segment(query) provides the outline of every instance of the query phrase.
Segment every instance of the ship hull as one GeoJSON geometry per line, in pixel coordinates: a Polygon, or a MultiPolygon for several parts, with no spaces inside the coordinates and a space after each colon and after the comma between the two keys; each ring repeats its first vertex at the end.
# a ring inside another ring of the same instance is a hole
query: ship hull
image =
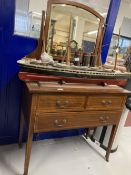
{"type": "Polygon", "coordinates": [[[29,81],[36,82],[40,81],[41,82],[56,82],[63,83],[61,82],[70,83],[80,83],[89,84],[106,85],[117,85],[123,87],[126,85],[127,81],[127,79],[115,80],[117,79],[84,79],[71,77],[55,76],[50,76],[42,74],[39,74],[27,72],[19,72],[19,76],[20,80],[25,81],[29,81]]]}
{"type": "Polygon", "coordinates": [[[96,73],[91,74],[85,73],[86,74],[82,73],[83,74],[73,71],[59,70],[60,69],[55,70],[55,68],[51,69],[45,68],[40,68],[32,66],[24,65],[20,65],[21,69],[21,71],[19,74],[19,78],[24,81],[54,81],[72,83],[78,83],[97,84],[103,84],[116,85],[125,86],[126,83],[128,78],[129,78],[129,74],[128,76],[125,74],[113,74],[113,73],[104,75],[104,71],[103,74],[103,76],[101,73],[94,71],[96,73]]]}

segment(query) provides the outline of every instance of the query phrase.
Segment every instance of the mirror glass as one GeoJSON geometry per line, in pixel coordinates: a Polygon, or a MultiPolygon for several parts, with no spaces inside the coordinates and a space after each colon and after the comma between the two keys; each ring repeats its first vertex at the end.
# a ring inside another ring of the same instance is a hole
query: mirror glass
{"type": "Polygon", "coordinates": [[[15,19],[14,34],[25,36],[27,36],[35,38],[39,38],[40,36],[41,23],[42,15],[42,10],[46,10],[47,2],[47,0],[37,0],[39,1],[33,0],[16,0],[15,19]]]}
{"type": "Polygon", "coordinates": [[[81,8],[69,5],[61,4],[53,4],[51,8],[51,13],[49,26],[48,37],[47,41],[48,41],[47,45],[47,49],[48,53],[52,55],[54,59],[64,59],[67,55],[67,51],[71,50],[70,51],[69,54],[70,60],[71,60],[78,55],[75,54],[85,53],[89,54],[93,53],[95,48],[97,36],[99,25],[100,20],[93,14],[81,8]]]}
{"type": "MultiPolygon", "coordinates": [[[[45,10],[45,12],[47,8],[47,4],[48,0],[15,0],[16,4],[15,5],[16,9],[15,10],[15,20],[14,33],[18,35],[28,36],[31,37],[35,38],[39,38],[40,34],[40,28],[41,22],[42,10],[45,10]]],[[[78,2],[86,5],[92,8],[98,12],[105,18],[106,18],[107,13],[110,1],[110,0],[75,0],[73,1],[78,2]]]]}

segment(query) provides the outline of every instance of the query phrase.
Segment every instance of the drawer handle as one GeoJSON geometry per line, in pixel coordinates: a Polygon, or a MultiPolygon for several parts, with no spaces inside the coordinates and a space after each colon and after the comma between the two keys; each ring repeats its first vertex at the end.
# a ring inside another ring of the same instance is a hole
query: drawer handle
{"type": "Polygon", "coordinates": [[[103,121],[104,119],[104,117],[99,117],[101,118],[99,119],[103,121]]]}
{"type": "Polygon", "coordinates": [[[100,121],[103,123],[107,123],[109,119],[109,116],[105,116],[107,117],[100,117],[100,121]]]}
{"type": "Polygon", "coordinates": [[[106,120],[109,120],[109,116],[106,116],[106,120]]]}
{"type": "Polygon", "coordinates": [[[112,101],[111,100],[107,101],[103,100],[102,103],[104,105],[111,105],[112,103],[112,101]]]}
{"type": "Polygon", "coordinates": [[[111,100],[109,101],[108,102],[109,105],[113,103],[112,102],[111,100]]]}
{"type": "Polygon", "coordinates": [[[106,105],[106,101],[104,100],[102,100],[102,104],[105,105],[106,105]]]}
{"type": "Polygon", "coordinates": [[[58,127],[64,127],[62,126],[68,122],[66,121],[68,120],[64,119],[60,122],[57,120],[54,121],[54,124],[58,127]]]}
{"type": "Polygon", "coordinates": [[[66,101],[62,102],[58,100],[57,102],[56,100],[56,105],[60,108],[66,108],[68,106],[69,102],[70,101],[66,101]]]}

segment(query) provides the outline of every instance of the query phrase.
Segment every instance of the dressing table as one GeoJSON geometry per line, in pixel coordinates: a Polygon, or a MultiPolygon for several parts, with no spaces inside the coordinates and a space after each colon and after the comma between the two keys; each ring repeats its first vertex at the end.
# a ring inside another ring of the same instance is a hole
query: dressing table
{"type": "Polygon", "coordinates": [[[125,103],[127,97],[130,92],[112,84],[118,84],[119,81],[126,81],[128,74],[118,73],[115,74],[115,70],[108,70],[104,68],[101,62],[101,51],[104,32],[104,18],[97,12],[91,8],[83,4],[82,4],[68,0],[49,0],[47,6],[46,19],[43,12],[41,34],[39,43],[34,55],[28,55],[26,59],[20,60],[21,70],[19,74],[19,78],[24,81],[24,84],[22,98],[21,113],[19,139],[19,146],[22,147],[22,139],[24,120],[27,125],[28,131],[25,158],[24,175],[27,175],[29,166],[33,134],[43,132],[58,131],[83,128],[88,128],[111,125],[113,125],[106,153],[106,161],[109,161],[109,157],[121,116],[125,103]],[[96,33],[91,34],[95,29],[96,33]],[[31,57],[38,59],[31,60],[31,57]],[[43,56],[39,57],[44,52],[43,56]],[[116,75],[120,75],[117,78],[116,75]]]}
{"type": "Polygon", "coordinates": [[[27,123],[28,129],[27,145],[26,147],[24,175],[28,175],[28,170],[31,151],[32,142],[33,134],[36,133],[52,131],[56,131],[72,129],[81,128],[86,128],[102,126],[109,125],[113,125],[111,135],[109,141],[108,148],[106,152],[106,161],[108,161],[112,146],[113,142],[117,129],[125,102],[129,91],[123,89],[117,86],[100,86],[96,85],[74,84],[65,84],[61,85],[57,83],[51,82],[42,82],[44,83],[36,82],[38,83],[30,82],[26,82],[24,85],[22,99],[23,97],[22,104],[22,112],[20,126],[19,145],[21,146],[22,142],[23,124],[24,119],[27,123]]]}

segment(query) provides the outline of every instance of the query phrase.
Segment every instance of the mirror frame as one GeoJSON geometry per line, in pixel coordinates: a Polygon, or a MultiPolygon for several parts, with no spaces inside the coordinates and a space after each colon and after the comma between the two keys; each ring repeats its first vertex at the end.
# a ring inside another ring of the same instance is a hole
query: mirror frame
{"type": "Polygon", "coordinates": [[[96,39],[96,43],[93,55],[97,56],[96,57],[96,63],[99,67],[100,61],[101,50],[102,44],[104,33],[104,17],[99,14],[98,12],[86,5],[76,2],[68,0],[48,0],[46,15],[45,26],[45,51],[47,51],[48,37],[48,33],[50,21],[52,5],[55,4],[62,4],[74,6],[80,8],[89,12],[95,16],[100,19],[98,31],[96,39]]]}

